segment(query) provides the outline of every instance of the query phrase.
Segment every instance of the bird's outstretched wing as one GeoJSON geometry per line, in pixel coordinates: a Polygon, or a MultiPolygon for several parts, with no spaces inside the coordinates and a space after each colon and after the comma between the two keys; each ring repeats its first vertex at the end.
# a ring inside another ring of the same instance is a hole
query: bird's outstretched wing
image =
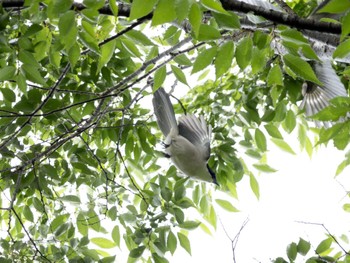
{"type": "Polygon", "coordinates": [[[179,125],[178,123],[179,134],[184,137],[199,149],[200,149],[204,160],[208,160],[210,155],[210,141],[212,128],[209,124],[209,127],[205,121],[203,116],[197,117],[193,115],[184,115],[179,118],[179,125]]]}

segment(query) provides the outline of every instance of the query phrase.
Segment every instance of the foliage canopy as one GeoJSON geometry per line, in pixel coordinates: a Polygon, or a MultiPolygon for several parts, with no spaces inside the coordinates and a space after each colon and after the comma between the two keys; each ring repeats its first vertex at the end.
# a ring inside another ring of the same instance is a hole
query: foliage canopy
{"type": "MultiPolygon", "coordinates": [[[[296,132],[302,149],[312,155],[313,143],[308,136],[311,129],[319,136],[318,144],[332,141],[338,149],[344,150],[349,142],[350,121],[346,120],[326,129],[311,128],[298,106],[302,98],[301,89],[303,81],[320,82],[308,62],[328,55],[312,48],[324,40],[308,37],[306,29],[321,36],[332,32],[337,39],[335,45],[328,44],[334,58],[341,61],[334,67],[347,88],[350,71],[345,58],[349,55],[350,11],[338,23],[333,20],[308,22],[307,17],[317,5],[316,1],[291,1],[288,8],[276,1],[276,10],[228,0],[145,0],[124,1],[84,0],[82,4],[67,0],[3,1],[0,10],[1,48],[0,61],[0,155],[0,192],[1,260],[11,262],[114,262],[116,255],[107,249],[118,247],[129,250],[129,262],[163,262],[180,247],[191,253],[188,231],[199,227],[208,232],[216,228],[215,204],[231,212],[238,211],[231,203],[224,199],[213,200],[213,191],[222,191],[237,199],[236,184],[244,177],[250,178],[252,192],[259,198],[259,186],[255,173],[276,171],[268,163],[265,155],[270,142],[293,155],[294,149],[284,141],[282,134],[296,132]],[[187,94],[174,108],[177,113],[189,112],[203,115],[214,128],[212,155],[209,162],[216,172],[220,188],[181,177],[173,166],[164,170],[157,150],[161,137],[149,104],[153,91],[164,85],[173,89],[175,94],[187,94]],[[186,211],[197,211],[203,219],[192,218],[186,211]],[[248,166],[248,159],[255,160],[248,166]]],[[[350,98],[337,98],[314,118],[321,121],[334,121],[346,115],[350,107],[350,98]]],[[[293,261],[298,253],[304,255],[309,252],[310,244],[301,239],[288,247],[288,260],[293,261]]],[[[330,256],[326,253],[334,240],[328,237],[316,248],[317,257],[309,258],[311,263],[330,256]]],[[[342,13],[350,8],[346,1],[334,0],[323,10],[330,13],[342,13]]],[[[350,162],[348,153],[337,171],[338,175],[350,162]]],[[[334,258],[342,256],[345,262],[350,256],[341,251],[334,258]]],[[[286,262],[281,257],[275,262],[286,262]]]]}

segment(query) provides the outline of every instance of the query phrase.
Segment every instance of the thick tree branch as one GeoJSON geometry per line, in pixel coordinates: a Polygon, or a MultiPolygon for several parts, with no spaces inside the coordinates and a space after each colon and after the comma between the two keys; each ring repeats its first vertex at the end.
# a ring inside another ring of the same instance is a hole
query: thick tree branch
{"type": "MultiPolygon", "coordinates": [[[[261,16],[268,20],[277,24],[282,24],[299,29],[305,29],[322,32],[337,34],[341,34],[341,25],[333,23],[323,22],[311,19],[304,19],[292,14],[288,14],[284,13],[274,10],[269,10],[263,7],[249,4],[240,1],[224,0],[220,0],[223,6],[226,10],[237,11],[245,13],[252,13],[256,15],[261,16]]],[[[118,16],[129,17],[130,13],[130,6],[124,3],[118,3],[118,16]]],[[[24,0],[19,0],[15,1],[11,0],[4,0],[1,5],[6,8],[17,7],[23,7],[24,3],[24,0]]],[[[99,10],[100,14],[113,15],[111,10],[108,5],[107,5],[99,10]]],[[[77,3],[73,3],[72,9],[80,11],[86,8],[83,4],[77,3]]],[[[150,14],[141,19],[152,19],[152,14],[150,14]]]]}

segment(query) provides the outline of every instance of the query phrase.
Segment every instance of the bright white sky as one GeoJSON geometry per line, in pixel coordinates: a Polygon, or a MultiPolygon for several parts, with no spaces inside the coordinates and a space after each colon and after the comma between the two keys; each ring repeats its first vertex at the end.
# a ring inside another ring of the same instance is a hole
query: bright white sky
{"type": "MultiPolygon", "coordinates": [[[[297,147],[293,147],[298,154],[294,156],[277,149],[270,144],[270,151],[268,160],[272,167],[279,170],[274,174],[261,174],[258,178],[261,196],[259,202],[250,189],[248,178],[238,183],[238,191],[239,201],[234,201],[234,205],[242,211],[238,213],[229,213],[222,211],[219,215],[228,234],[233,239],[238,232],[246,218],[249,217],[249,221],[241,233],[236,250],[236,262],[248,263],[253,262],[269,262],[279,256],[287,257],[285,252],[288,244],[299,241],[299,237],[311,242],[313,250],[317,247],[318,243],[326,238],[324,230],[321,226],[302,224],[295,221],[300,221],[314,223],[323,223],[332,234],[336,236],[348,233],[350,224],[350,215],[342,209],[343,204],[349,201],[346,195],[346,190],[350,189],[349,167],[335,179],[334,177],[337,166],[344,158],[344,152],[338,151],[331,146],[325,147],[320,147],[311,160],[305,152],[299,153],[297,147]]],[[[171,262],[233,262],[232,255],[231,243],[220,224],[218,224],[218,232],[212,237],[199,231],[189,233],[192,247],[192,257],[187,256],[186,252],[177,254],[171,262]]],[[[296,262],[306,262],[299,254],[296,262]]],[[[289,139],[294,140],[292,134],[289,139]]]]}

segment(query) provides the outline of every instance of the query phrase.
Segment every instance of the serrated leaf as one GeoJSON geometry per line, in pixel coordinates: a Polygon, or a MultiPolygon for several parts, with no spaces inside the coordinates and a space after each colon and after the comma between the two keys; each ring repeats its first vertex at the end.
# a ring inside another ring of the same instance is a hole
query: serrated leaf
{"type": "Polygon", "coordinates": [[[214,46],[212,47],[204,50],[200,52],[196,58],[195,62],[194,62],[191,74],[193,74],[201,70],[202,70],[211,64],[217,51],[216,46],[214,46]]]}
{"type": "Polygon", "coordinates": [[[235,55],[238,66],[243,70],[244,69],[250,64],[252,56],[253,42],[251,37],[245,37],[239,42],[236,48],[235,55]]]}
{"type": "Polygon", "coordinates": [[[274,65],[269,71],[267,78],[267,84],[271,86],[276,85],[284,86],[283,85],[283,75],[279,65],[274,65]]]}
{"type": "Polygon", "coordinates": [[[177,234],[178,238],[181,246],[182,247],[191,255],[191,249],[190,242],[187,236],[183,234],[180,232],[178,233],[177,234]]]}
{"type": "Polygon", "coordinates": [[[76,25],[75,16],[75,12],[73,11],[67,11],[61,16],[60,16],[58,25],[62,43],[65,45],[66,50],[69,50],[76,42],[77,37],[78,35],[78,31],[76,25]]]}
{"type": "Polygon", "coordinates": [[[159,1],[153,13],[152,22],[152,26],[154,26],[162,24],[169,22],[171,22],[176,19],[175,4],[176,3],[172,0],[159,0],[159,1]]]}
{"type": "Polygon", "coordinates": [[[271,141],[277,146],[281,149],[285,151],[294,155],[296,154],[292,148],[283,140],[275,138],[271,138],[271,141]]]}
{"type": "Polygon", "coordinates": [[[173,65],[171,65],[171,68],[174,74],[177,79],[178,80],[184,84],[188,86],[187,80],[185,75],[181,69],[173,65]]]}
{"type": "Polygon", "coordinates": [[[326,251],[331,247],[333,241],[334,240],[330,237],[326,239],[321,242],[320,243],[317,247],[315,251],[316,251],[317,254],[321,254],[326,251]]]}
{"type": "Polygon", "coordinates": [[[155,74],[154,74],[153,91],[156,91],[164,82],[166,78],[166,67],[165,65],[156,70],[155,74]]]}
{"type": "Polygon", "coordinates": [[[96,245],[102,248],[108,249],[111,248],[113,248],[117,245],[112,241],[103,237],[94,237],[96,238],[91,238],[90,241],[96,245]]]}
{"type": "Polygon", "coordinates": [[[257,146],[261,151],[265,152],[267,149],[267,145],[266,138],[264,134],[261,130],[257,129],[255,131],[255,141],[257,146]]]}
{"type": "Polygon", "coordinates": [[[318,85],[323,86],[322,82],[319,81],[312,68],[308,63],[299,57],[295,56],[291,54],[287,54],[283,56],[283,58],[284,64],[290,68],[296,75],[306,80],[313,82],[318,85]]]}
{"type": "Polygon", "coordinates": [[[16,68],[12,66],[6,66],[0,69],[0,81],[10,80],[14,78],[16,70],[16,68]]]}
{"type": "Polygon", "coordinates": [[[132,20],[140,18],[145,16],[152,12],[153,8],[158,1],[159,0],[150,0],[146,1],[142,0],[134,0],[132,2],[129,19],[132,20]]]}
{"type": "Polygon", "coordinates": [[[215,61],[215,66],[216,78],[218,78],[228,71],[232,64],[232,60],[234,55],[234,46],[232,41],[229,41],[225,43],[219,48],[215,61]]]}
{"type": "Polygon", "coordinates": [[[239,212],[239,210],[232,205],[229,201],[220,199],[217,199],[215,200],[218,205],[219,205],[224,209],[230,212],[239,212]]]}

